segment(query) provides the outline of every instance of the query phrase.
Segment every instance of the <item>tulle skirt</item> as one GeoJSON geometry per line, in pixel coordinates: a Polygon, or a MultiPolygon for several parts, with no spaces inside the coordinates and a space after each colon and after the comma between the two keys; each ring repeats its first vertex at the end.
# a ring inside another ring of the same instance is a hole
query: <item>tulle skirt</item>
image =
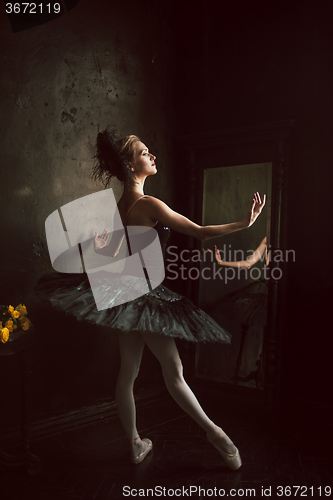
{"type": "Polygon", "coordinates": [[[215,342],[230,343],[230,334],[216,323],[210,316],[196,306],[188,299],[170,290],[162,284],[151,291],[133,300],[111,307],[116,297],[121,300],[122,295],[125,297],[135,281],[143,278],[135,278],[120,274],[112,279],[112,288],[108,280],[100,280],[98,289],[99,297],[108,307],[99,311],[97,308],[87,275],[81,274],[53,273],[45,274],[38,282],[35,289],[40,299],[48,301],[57,309],[75,317],[79,320],[83,320],[115,330],[126,331],[152,332],[160,335],[183,339],[194,342],[215,342]]]}

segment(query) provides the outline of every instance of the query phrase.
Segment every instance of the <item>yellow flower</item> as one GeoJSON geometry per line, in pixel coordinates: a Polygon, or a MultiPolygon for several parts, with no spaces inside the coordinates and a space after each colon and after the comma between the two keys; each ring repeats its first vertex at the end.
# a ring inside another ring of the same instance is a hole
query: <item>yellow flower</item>
{"type": "Polygon", "coordinates": [[[28,330],[30,325],[29,326],[29,322],[27,321],[22,325],[22,329],[24,330],[28,330]]]}
{"type": "Polygon", "coordinates": [[[8,312],[12,313],[14,311],[14,307],[10,305],[8,308],[8,312]]]}
{"type": "Polygon", "coordinates": [[[10,332],[14,331],[13,330],[13,322],[12,320],[8,320],[5,324],[5,326],[9,331],[10,332]]]}
{"type": "Polygon", "coordinates": [[[16,319],[20,317],[20,313],[17,311],[15,310],[11,313],[13,318],[16,319]]]}
{"type": "Polygon", "coordinates": [[[23,304],[19,304],[16,308],[16,312],[17,310],[20,314],[20,317],[26,316],[27,314],[27,310],[25,305],[23,304]]]}
{"type": "Polygon", "coordinates": [[[0,339],[2,343],[6,343],[8,341],[9,335],[9,330],[6,328],[2,328],[0,334],[0,339]]]}
{"type": "Polygon", "coordinates": [[[24,318],[20,318],[21,326],[23,330],[28,330],[31,325],[32,325],[29,319],[25,317],[24,318]]]}

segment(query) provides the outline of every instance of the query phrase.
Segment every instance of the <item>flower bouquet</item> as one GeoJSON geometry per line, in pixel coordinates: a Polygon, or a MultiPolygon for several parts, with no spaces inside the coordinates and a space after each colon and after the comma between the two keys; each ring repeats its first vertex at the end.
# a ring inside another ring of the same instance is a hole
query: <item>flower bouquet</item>
{"type": "Polygon", "coordinates": [[[25,305],[20,304],[15,308],[11,306],[0,305],[0,339],[1,343],[5,343],[8,341],[9,337],[12,332],[17,331],[23,330],[25,331],[32,327],[32,323],[27,317],[27,309],[25,305]]]}

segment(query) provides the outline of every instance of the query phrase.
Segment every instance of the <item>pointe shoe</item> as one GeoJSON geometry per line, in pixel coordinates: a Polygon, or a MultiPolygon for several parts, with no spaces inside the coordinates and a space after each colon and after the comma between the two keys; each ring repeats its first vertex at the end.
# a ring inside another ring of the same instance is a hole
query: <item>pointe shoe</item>
{"type": "MultiPolygon", "coordinates": [[[[130,461],[134,464],[138,464],[141,463],[152,449],[153,445],[151,440],[147,438],[145,438],[141,440],[143,444],[142,450],[140,454],[136,457],[132,457],[130,461]]],[[[137,436],[133,441],[134,444],[138,444],[135,442],[140,440],[140,436],[137,436]]]]}
{"type": "Polygon", "coordinates": [[[236,470],[240,468],[242,464],[242,461],[239,452],[239,450],[235,447],[236,451],[232,454],[226,453],[228,452],[223,451],[219,445],[219,438],[215,441],[213,441],[208,435],[207,437],[208,441],[217,449],[223,458],[228,467],[232,469],[232,470],[236,470]]]}

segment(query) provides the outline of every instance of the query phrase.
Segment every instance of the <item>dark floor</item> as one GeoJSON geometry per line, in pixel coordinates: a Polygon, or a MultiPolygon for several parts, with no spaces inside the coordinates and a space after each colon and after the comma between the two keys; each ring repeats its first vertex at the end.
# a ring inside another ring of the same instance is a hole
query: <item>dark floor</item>
{"type": "Polygon", "coordinates": [[[65,500],[69,499],[96,500],[141,497],[167,497],[171,496],[199,498],[229,496],[236,498],[264,497],[279,498],[309,497],[314,498],[330,498],[329,490],[324,488],[332,486],[333,461],[330,448],[325,437],[329,429],[309,421],[279,417],[274,423],[253,410],[226,408],[222,411],[217,402],[217,397],[202,395],[199,399],[211,417],[227,431],[241,451],[243,465],[239,471],[233,472],[227,468],[217,451],[207,442],[204,432],[167,397],[152,405],[138,409],[138,426],[141,436],[151,438],[154,444],[153,452],[139,465],[130,465],[126,442],[119,420],[102,421],[89,427],[40,440],[31,443],[31,450],[42,459],[42,470],[38,476],[31,476],[12,468],[0,468],[0,500],[65,500]]]}

